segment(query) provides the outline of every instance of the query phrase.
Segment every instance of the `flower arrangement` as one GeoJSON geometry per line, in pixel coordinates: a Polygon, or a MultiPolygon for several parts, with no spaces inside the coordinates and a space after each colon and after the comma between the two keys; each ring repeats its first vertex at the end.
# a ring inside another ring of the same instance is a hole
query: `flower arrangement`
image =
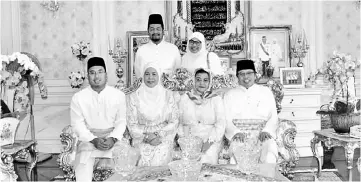
{"type": "Polygon", "coordinates": [[[83,84],[85,79],[85,75],[84,72],[79,71],[77,72],[71,72],[69,76],[69,81],[72,88],[81,88],[81,87],[83,84]]]}
{"type": "Polygon", "coordinates": [[[349,55],[344,54],[334,51],[333,55],[330,59],[326,61],[320,71],[324,76],[332,85],[333,89],[332,100],[329,105],[321,106],[321,110],[316,113],[321,114],[325,114],[330,115],[332,125],[336,132],[345,133],[349,132],[351,130],[349,128],[355,125],[360,124],[360,99],[356,97],[355,83],[355,79],[354,74],[356,68],[360,66],[360,62],[353,58],[349,55]]]}
{"type": "Polygon", "coordinates": [[[88,56],[92,53],[90,49],[90,43],[86,43],[82,41],[79,42],[74,44],[71,47],[73,55],[74,55],[81,61],[85,60],[88,56]]]}
{"type": "Polygon", "coordinates": [[[29,81],[29,83],[33,85],[38,84],[40,91],[41,97],[46,100],[47,96],[47,89],[44,83],[44,78],[42,73],[39,67],[40,65],[36,57],[28,53],[22,52],[16,52],[10,55],[1,55],[0,74],[1,87],[6,91],[8,89],[15,89],[15,110],[19,111],[24,110],[29,106],[30,99],[29,97],[35,93],[29,94],[28,82],[26,80],[30,77],[32,81],[29,81]]]}

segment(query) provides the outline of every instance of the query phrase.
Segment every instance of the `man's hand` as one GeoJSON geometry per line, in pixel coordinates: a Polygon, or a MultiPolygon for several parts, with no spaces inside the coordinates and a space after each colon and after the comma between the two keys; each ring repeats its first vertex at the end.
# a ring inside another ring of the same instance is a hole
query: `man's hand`
{"type": "Polygon", "coordinates": [[[259,139],[262,143],[263,142],[268,139],[271,139],[273,137],[267,132],[261,132],[259,135],[259,139]]]}
{"type": "Polygon", "coordinates": [[[116,139],[112,138],[114,137],[109,137],[105,139],[104,138],[104,143],[105,143],[108,149],[108,150],[112,148],[116,142],[116,139]]]}
{"type": "Polygon", "coordinates": [[[246,134],[241,132],[236,134],[235,134],[232,139],[232,141],[244,142],[245,138],[246,138],[246,134]]]}
{"type": "Polygon", "coordinates": [[[146,133],[143,141],[146,143],[149,143],[154,139],[158,137],[159,136],[154,133],[146,133]]]}
{"type": "Polygon", "coordinates": [[[201,152],[204,153],[208,150],[213,143],[214,142],[210,142],[208,141],[203,143],[201,152]]]}
{"type": "Polygon", "coordinates": [[[150,141],[148,143],[153,146],[157,146],[162,143],[160,136],[157,136],[157,137],[150,141]]]}
{"type": "Polygon", "coordinates": [[[89,142],[92,143],[95,147],[96,149],[101,150],[103,151],[108,150],[108,146],[105,142],[105,139],[99,138],[95,138],[91,141],[89,142]]]}

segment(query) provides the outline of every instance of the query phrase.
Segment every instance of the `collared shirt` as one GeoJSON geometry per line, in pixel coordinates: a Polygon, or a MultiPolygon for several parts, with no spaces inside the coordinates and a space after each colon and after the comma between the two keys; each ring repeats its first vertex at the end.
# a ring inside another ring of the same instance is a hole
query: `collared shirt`
{"type": "Polygon", "coordinates": [[[144,66],[149,62],[156,62],[160,67],[162,72],[171,72],[177,67],[175,66],[179,66],[181,61],[181,57],[178,48],[173,44],[167,42],[163,40],[159,44],[155,44],[151,41],[146,44],[142,45],[138,50],[135,57],[134,67],[136,76],[138,78],[143,76],[141,72],[142,72],[144,66]]]}
{"type": "Polygon", "coordinates": [[[267,87],[255,84],[248,89],[242,86],[233,89],[226,93],[224,100],[225,109],[227,122],[226,133],[226,137],[230,139],[240,130],[233,124],[233,119],[258,119],[265,120],[266,124],[262,131],[270,133],[274,138],[276,131],[278,120],[276,105],[274,97],[272,91],[267,87]]]}
{"type": "Polygon", "coordinates": [[[73,97],[71,102],[70,109],[71,125],[75,132],[78,136],[80,141],[90,141],[97,137],[89,131],[92,129],[108,129],[114,127],[114,130],[107,137],[113,137],[121,140],[126,127],[126,103],[125,94],[119,90],[113,87],[107,86],[99,93],[95,92],[90,86],[76,93],[73,97]]]}

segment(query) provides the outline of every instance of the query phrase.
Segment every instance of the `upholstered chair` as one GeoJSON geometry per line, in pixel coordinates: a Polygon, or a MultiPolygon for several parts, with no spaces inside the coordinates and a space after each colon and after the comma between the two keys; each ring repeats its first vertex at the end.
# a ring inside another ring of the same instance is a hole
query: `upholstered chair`
{"type": "MultiPolygon", "coordinates": [[[[64,174],[63,178],[67,181],[75,181],[75,172],[73,168],[73,162],[75,158],[78,142],[78,138],[72,129],[71,125],[67,125],[62,131],[60,135],[61,143],[65,145],[63,149],[59,155],[57,160],[60,168],[63,170],[64,174]]],[[[111,167],[103,158],[97,158],[95,162],[93,174],[93,181],[104,181],[115,172],[112,165],[111,167]]],[[[141,83],[141,79],[137,79],[131,87],[125,88],[118,88],[126,94],[126,96],[133,92],[139,87],[141,83]]],[[[124,134],[124,141],[131,143],[131,138],[128,132],[128,128],[124,134]]]]}

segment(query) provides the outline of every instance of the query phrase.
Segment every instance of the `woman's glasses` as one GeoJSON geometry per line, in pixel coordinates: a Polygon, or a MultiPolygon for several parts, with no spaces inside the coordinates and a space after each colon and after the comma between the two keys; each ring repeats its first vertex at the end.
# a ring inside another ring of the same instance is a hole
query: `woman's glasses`
{"type": "Polygon", "coordinates": [[[194,45],[198,45],[197,46],[201,44],[201,41],[199,41],[189,40],[189,43],[194,45]]]}

